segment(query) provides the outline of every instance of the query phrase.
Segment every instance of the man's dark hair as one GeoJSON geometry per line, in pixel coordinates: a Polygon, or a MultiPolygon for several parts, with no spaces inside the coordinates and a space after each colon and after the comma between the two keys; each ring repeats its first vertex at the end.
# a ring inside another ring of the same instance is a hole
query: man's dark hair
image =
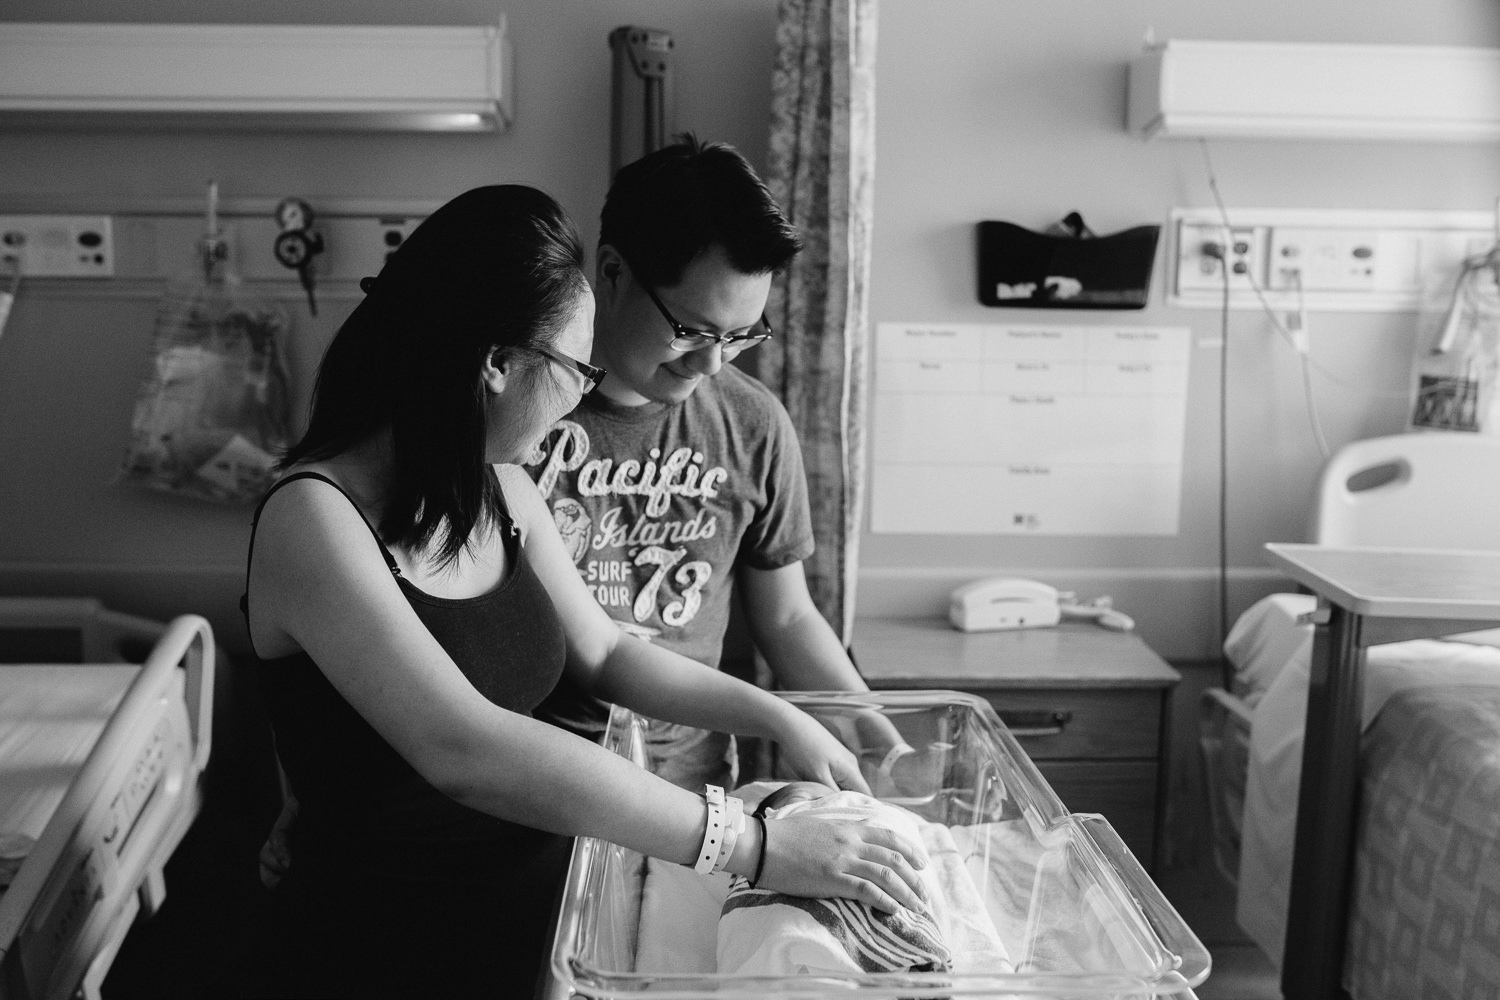
{"type": "Polygon", "coordinates": [[[749,275],[781,271],[802,248],[802,241],[748,161],[733,147],[723,143],[703,143],[687,132],[670,144],[618,170],[601,213],[600,244],[613,246],[628,263],[638,279],[652,287],[672,287],[679,283],[688,264],[717,244],[723,247],[736,270],[749,275]]]}
{"type": "Polygon", "coordinates": [[[447,202],[415,228],[367,287],[367,294],[341,326],[319,366],[307,432],[282,458],[278,467],[332,457],[389,426],[393,450],[393,482],[377,527],[386,543],[421,547],[444,529],[439,558],[448,562],[462,550],[474,526],[502,511],[498,482],[485,459],[488,400],[481,374],[485,359],[499,351],[528,378],[538,378],[546,359],[521,347],[550,345],[578,308],[587,290],[583,246],[571,221],[550,195],[520,184],[477,187],[447,202]]]}

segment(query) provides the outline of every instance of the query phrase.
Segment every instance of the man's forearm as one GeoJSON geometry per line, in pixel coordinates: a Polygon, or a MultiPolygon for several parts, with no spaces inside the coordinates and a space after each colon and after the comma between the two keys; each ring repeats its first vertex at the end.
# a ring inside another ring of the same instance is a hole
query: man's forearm
{"type": "Polygon", "coordinates": [[[787,690],[829,690],[866,691],[868,687],[851,661],[843,645],[825,619],[815,610],[780,628],[765,630],[756,636],[757,645],[780,685],[787,690]]]}

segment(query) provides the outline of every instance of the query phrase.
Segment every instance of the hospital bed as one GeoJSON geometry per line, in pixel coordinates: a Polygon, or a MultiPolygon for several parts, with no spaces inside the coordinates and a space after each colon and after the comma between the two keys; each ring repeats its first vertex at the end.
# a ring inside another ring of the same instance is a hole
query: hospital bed
{"type": "MultiPolygon", "coordinates": [[[[808,974],[726,972],[716,966],[714,949],[724,891],[715,896],[707,877],[595,839],[577,839],[559,911],[545,997],[765,999],[769,998],[1030,997],[1109,998],[1188,997],[1209,974],[1210,956],[1102,816],[1069,813],[985,700],[949,690],[847,694],[783,693],[855,748],[860,714],[882,713],[918,752],[899,786],[870,776],[878,798],[915,816],[948,902],[968,901],[969,950],[961,956],[955,940],[953,968],[942,972],[860,972],[808,974]]],[[[604,742],[608,748],[645,767],[651,767],[642,719],[616,705],[604,742]]],[[[740,775],[761,785],[775,776],[773,753],[764,773],[740,775]]]]}
{"type": "MultiPolygon", "coordinates": [[[[1365,660],[1360,810],[1343,986],[1355,997],[1500,995],[1500,943],[1494,934],[1492,901],[1500,890],[1500,640],[1493,631],[1373,646],[1365,660]]],[[[1240,616],[1226,638],[1225,653],[1232,670],[1227,688],[1205,691],[1200,711],[1200,742],[1209,787],[1215,856],[1221,870],[1238,888],[1238,922],[1277,963],[1284,945],[1301,766],[1315,597],[1285,592],[1262,599],[1240,616]]],[[[1374,438],[1350,443],[1331,458],[1319,477],[1311,540],[1338,547],[1380,546],[1424,550],[1500,550],[1500,439],[1472,434],[1435,432],[1374,438]]]]}
{"type": "Polygon", "coordinates": [[[211,626],[201,617],[185,614],[166,625],[109,611],[88,599],[0,598],[0,785],[0,846],[14,870],[0,896],[0,999],[98,997],[106,973],[134,919],[154,912],[164,899],[163,867],[195,818],[201,803],[200,781],[210,753],[215,652],[211,626]]]}

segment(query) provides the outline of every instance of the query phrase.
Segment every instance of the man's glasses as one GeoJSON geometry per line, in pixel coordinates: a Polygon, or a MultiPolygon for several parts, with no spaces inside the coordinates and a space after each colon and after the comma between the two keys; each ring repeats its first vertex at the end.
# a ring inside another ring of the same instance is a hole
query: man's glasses
{"type": "Polygon", "coordinates": [[[681,352],[689,352],[707,348],[715,344],[721,345],[725,360],[733,357],[745,350],[760,344],[772,338],[772,329],[768,319],[763,313],[759,320],[744,334],[720,334],[686,327],[672,315],[657,295],[648,285],[640,284],[675,333],[670,345],[672,349],[681,352]]]}
{"type": "Polygon", "coordinates": [[[541,346],[522,345],[535,352],[541,354],[558,363],[570,368],[582,376],[586,380],[582,393],[586,395],[595,389],[607,374],[606,370],[578,360],[541,346]]]}

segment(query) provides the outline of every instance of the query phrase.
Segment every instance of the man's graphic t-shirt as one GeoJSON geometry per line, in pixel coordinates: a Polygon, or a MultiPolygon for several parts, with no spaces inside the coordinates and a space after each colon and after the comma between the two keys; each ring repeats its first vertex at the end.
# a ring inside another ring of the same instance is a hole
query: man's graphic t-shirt
{"type": "MultiPolygon", "coordinates": [[[[733,567],[737,564],[772,570],[807,558],[814,549],[805,478],[795,432],[783,406],[760,382],[728,365],[681,403],[621,407],[596,393],[585,397],[577,409],[555,424],[527,464],[590,592],[623,630],[717,668],[731,605],[733,567]]],[[[607,721],[607,706],[564,684],[535,713],[591,737],[601,733],[607,721]]],[[[702,742],[703,736],[675,727],[653,727],[653,742],[702,742]]],[[[691,752],[691,756],[722,756],[727,740],[691,752]]],[[[697,776],[681,773],[684,784],[697,776]]]]}

